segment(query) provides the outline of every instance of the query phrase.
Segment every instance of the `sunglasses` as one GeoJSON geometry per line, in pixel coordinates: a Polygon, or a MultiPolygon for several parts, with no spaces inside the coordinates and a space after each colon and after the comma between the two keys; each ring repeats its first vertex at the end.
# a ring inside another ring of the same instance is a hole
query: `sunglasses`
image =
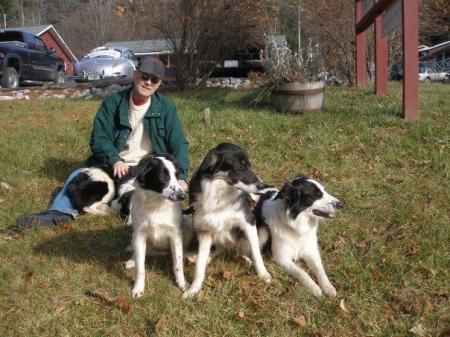
{"type": "Polygon", "coordinates": [[[150,80],[152,84],[157,84],[160,80],[160,79],[154,76],[144,73],[140,73],[140,78],[141,80],[146,82],[150,80]]]}

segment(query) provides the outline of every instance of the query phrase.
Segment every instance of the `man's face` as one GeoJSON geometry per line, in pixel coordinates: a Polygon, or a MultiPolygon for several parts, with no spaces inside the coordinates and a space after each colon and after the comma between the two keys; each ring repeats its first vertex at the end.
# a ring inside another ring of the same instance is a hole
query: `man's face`
{"type": "Polygon", "coordinates": [[[140,98],[145,99],[151,96],[157,90],[161,83],[161,80],[157,78],[152,75],[140,72],[139,70],[135,70],[133,76],[134,90],[134,94],[140,98]]]}

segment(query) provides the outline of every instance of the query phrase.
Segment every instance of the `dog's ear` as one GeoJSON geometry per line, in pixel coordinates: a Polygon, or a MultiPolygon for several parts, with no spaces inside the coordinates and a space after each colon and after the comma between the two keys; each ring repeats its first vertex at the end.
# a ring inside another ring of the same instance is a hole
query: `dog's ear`
{"type": "Polygon", "coordinates": [[[216,171],[220,164],[222,158],[221,153],[216,150],[217,149],[211,149],[205,157],[199,168],[199,171],[202,172],[209,174],[213,174],[216,171]]]}
{"type": "Polygon", "coordinates": [[[305,194],[305,189],[303,183],[305,177],[299,177],[301,178],[296,178],[286,183],[281,190],[277,195],[275,199],[282,199],[285,203],[287,209],[291,218],[294,219],[303,211],[309,207],[307,204],[307,197],[305,194]]]}
{"type": "Polygon", "coordinates": [[[140,160],[136,166],[132,167],[130,167],[129,175],[132,177],[136,177],[138,176],[145,171],[146,171],[151,162],[154,160],[155,156],[154,152],[145,156],[140,160]]]}

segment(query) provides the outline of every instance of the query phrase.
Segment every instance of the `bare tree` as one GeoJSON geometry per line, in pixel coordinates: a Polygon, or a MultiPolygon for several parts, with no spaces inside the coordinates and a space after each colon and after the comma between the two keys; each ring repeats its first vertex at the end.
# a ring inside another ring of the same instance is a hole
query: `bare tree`
{"type": "Polygon", "coordinates": [[[262,17],[259,12],[260,8],[258,1],[254,0],[166,0],[159,3],[158,9],[151,18],[164,37],[170,40],[174,54],[172,59],[177,68],[177,82],[181,89],[196,87],[204,84],[218,63],[222,62],[239,50],[247,47],[252,44],[258,43],[258,32],[261,33],[261,23],[262,17]]]}

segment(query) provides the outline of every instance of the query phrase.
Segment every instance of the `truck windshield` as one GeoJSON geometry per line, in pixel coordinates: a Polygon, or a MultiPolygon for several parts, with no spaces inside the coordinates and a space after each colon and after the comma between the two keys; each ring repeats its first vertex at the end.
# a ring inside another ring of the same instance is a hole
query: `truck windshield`
{"type": "Polygon", "coordinates": [[[0,33],[0,42],[15,41],[23,42],[22,38],[22,34],[19,32],[12,32],[6,31],[0,33]]]}

